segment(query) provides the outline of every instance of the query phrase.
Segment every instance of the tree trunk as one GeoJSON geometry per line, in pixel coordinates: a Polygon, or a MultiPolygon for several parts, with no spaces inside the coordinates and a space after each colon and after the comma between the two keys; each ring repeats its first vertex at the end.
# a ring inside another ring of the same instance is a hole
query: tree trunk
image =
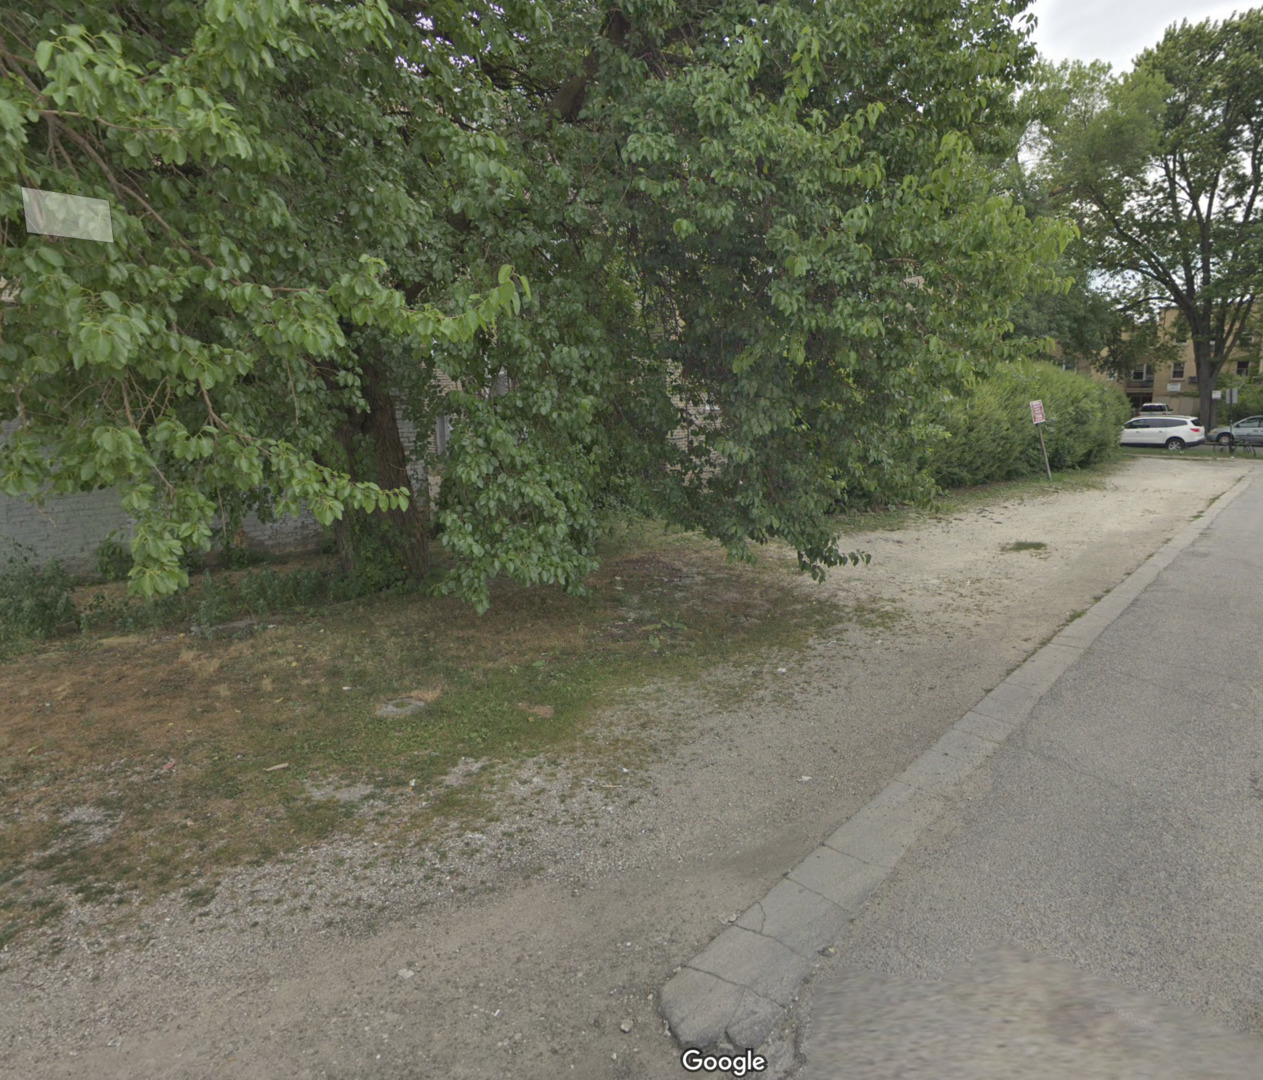
{"type": "Polygon", "coordinates": [[[399,431],[394,402],[389,393],[385,372],[375,363],[366,363],[362,369],[362,391],[371,409],[364,420],[364,430],[372,442],[375,458],[375,480],[382,489],[406,488],[409,496],[407,509],[401,510],[392,509],[385,512],[402,547],[401,553],[409,579],[418,580],[429,572],[431,564],[428,540],[428,506],[414,489],[407,471],[407,458],[399,431]]]}
{"type": "Polygon", "coordinates": [[[1211,344],[1194,336],[1194,357],[1199,387],[1199,417],[1207,433],[1215,424],[1215,404],[1212,394],[1214,387],[1214,378],[1217,373],[1212,366],[1211,344]]]}
{"type": "MultiPolygon", "coordinates": [[[[349,514],[355,512],[344,508],[344,513],[333,521],[334,540],[340,569],[345,574],[353,573],[359,565],[349,514]]],[[[345,455],[349,473],[354,479],[355,473],[354,438],[358,431],[358,425],[348,421],[339,426],[335,436],[345,455]]]]}
{"type": "MultiPolygon", "coordinates": [[[[370,514],[348,509],[332,524],[340,568],[345,572],[352,572],[359,568],[361,560],[356,548],[354,522],[361,521],[371,529],[379,529],[390,544],[396,545],[408,578],[418,581],[429,572],[431,565],[428,537],[428,507],[424,497],[419,499],[407,472],[407,458],[400,434],[394,402],[389,393],[386,371],[377,361],[361,363],[361,391],[369,407],[368,412],[349,413],[335,433],[335,439],[344,452],[351,478],[357,481],[371,480],[384,490],[406,488],[409,497],[407,510],[376,511],[370,514]],[[359,461],[356,444],[357,436],[366,436],[372,447],[372,462],[359,461]]],[[[321,372],[331,391],[336,385],[331,370],[321,372]]]]}

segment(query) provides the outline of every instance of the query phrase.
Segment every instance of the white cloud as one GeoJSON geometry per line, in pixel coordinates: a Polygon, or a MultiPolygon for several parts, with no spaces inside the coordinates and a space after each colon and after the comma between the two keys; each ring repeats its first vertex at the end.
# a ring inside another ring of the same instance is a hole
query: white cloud
{"type": "Polygon", "coordinates": [[[1039,21],[1033,37],[1042,54],[1052,60],[1107,60],[1117,72],[1130,69],[1135,57],[1146,48],[1158,42],[1169,25],[1182,21],[1199,22],[1209,18],[1221,21],[1237,11],[1250,10],[1257,5],[1239,2],[1207,2],[1203,0],[1035,0],[1031,10],[1039,21]]]}

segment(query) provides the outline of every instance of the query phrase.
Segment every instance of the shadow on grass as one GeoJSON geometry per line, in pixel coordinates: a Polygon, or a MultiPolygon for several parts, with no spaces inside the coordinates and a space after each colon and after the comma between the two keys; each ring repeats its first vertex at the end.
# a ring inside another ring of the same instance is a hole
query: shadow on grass
{"type": "MultiPolygon", "coordinates": [[[[193,636],[182,621],[126,634],[92,632],[41,646],[0,666],[0,780],[5,788],[7,821],[0,834],[0,940],[53,924],[68,899],[126,913],[154,897],[179,891],[193,908],[206,906],[221,874],[339,836],[367,833],[400,808],[417,831],[453,818],[494,812],[467,764],[602,753],[589,739],[603,711],[621,691],[652,681],[699,675],[713,665],[770,649],[792,648],[847,617],[837,605],[798,587],[783,552],[754,566],[729,563],[721,550],[697,538],[632,524],[615,531],[603,544],[603,563],[582,597],[500,583],[484,617],[449,598],[390,594],[262,617],[219,637],[193,636]],[[382,706],[394,702],[413,706],[385,715],[382,706]]],[[[612,732],[620,766],[652,754],[649,732],[612,732]]],[[[203,600],[196,591],[182,602],[181,618],[203,600]]]]}

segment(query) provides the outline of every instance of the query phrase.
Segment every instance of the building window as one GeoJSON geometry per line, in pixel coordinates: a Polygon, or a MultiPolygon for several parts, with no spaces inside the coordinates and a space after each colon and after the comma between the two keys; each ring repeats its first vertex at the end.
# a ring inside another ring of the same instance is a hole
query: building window
{"type": "Polygon", "coordinates": [[[1132,370],[1130,381],[1135,382],[1146,383],[1152,381],[1153,376],[1149,365],[1147,364],[1132,370]]]}
{"type": "Polygon", "coordinates": [[[1172,373],[1171,377],[1173,381],[1180,381],[1184,379],[1185,375],[1185,362],[1178,362],[1173,364],[1172,373]]]}
{"type": "Polygon", "coordinates": [[[1246,360],[1242,360],[1236,362],[1236,375],[1243,377],[1247,377],[1250,373],[1250,361],[1246,360]]]}

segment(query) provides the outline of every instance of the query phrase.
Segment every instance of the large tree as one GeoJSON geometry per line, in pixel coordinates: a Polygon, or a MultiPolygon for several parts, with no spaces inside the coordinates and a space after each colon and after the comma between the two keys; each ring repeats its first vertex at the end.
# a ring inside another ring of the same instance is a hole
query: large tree
{"type": "MultiPolygon", "coordinates": [[[[408,1],[220,0],[171,4],[141,19],[129,4],[60,0],[33,16],[2,8],[0,275],[21,291],[0,325],[0,377],[22,425],[0,452],[0,482],[8,493],[120,483],[137,522],[135,586],[153,594],[181,585],[180,553],[204,543],[220,501],[292,513],[304,499],[329,523],[388,503],[407,570],[424,571],[426,523],[404,475],[393,402],[424,432],[437,415],[453,419],[435,527],[455,561],[445,583],[482,608],[495,575],[578,588],[594,560],[597,500],[612,493],[721,539],[735,555],[775,536],[790,542],[813,573],[842,560],[827,513],[841,500],[908,497],[929,490],[910,450],[930,433],[923,408],[1004,350],[1009,308],[1034,280],[1047,281],[1065,235],[995,191],[982,157],[1011,149],[1013,88],[1032,58],[1021,0],[700,2],[436,4],[418,18],[408,1]],[[16,184],[111,199],[115,244],[25,235],[16,184]],[[536,286],[522,310],[511,264],[536,286]],[[666,437],[682,423],[693,435],[682,449],[666,437]]],[[[345,558],[355,558],[356,531],[341,530],[345,558]]]]}
{"type": "Polygon", "coordinates": [[[178,2],[140,12],[129,4],[75,1],[0,11],[0,272],[16,301],[0,308],[0,408],[19,423],[0,449],[0,490],[30,496],[118,485],[135,525],[133,586],[149,596],[187,584],[180,556],[207,545],[216,513],[227,523],[251,506],[266,515],[296,513],[302,503],[338,531],[344,560],[357,560],[348,521],[360,510],[393,527],[390,543],[413,575],[427,569],[425,497],[408,483],[391,391],[404,382],[419,401],[437,373],[424,360],[433,341],[468,339],[519,298],[509,270],[482,276],[479,296],[448,258],[446,207],[456,189],[492,198],[506,175],[496,134],[479,123],[489,107],[484,81],[455,62],[464,55],[510,51],[512,25],[534,26],[533,5],[503,5],[498,16],[436,41],[379,0],[332,6],[303,0],[178,2]],[[113,243],[26,232],[19,186],[109,200],[113,243]]]}
{"type": "Polygon", "coordinates": [[[961,5],[952,0],[758,3],[747,0],[680,4],[643,0],[610,13],[581,70],[566,86],[571,113],[594,133],[594,158],[609,162],[621,185],[605,213],[623,229],[643,330],[692,437],[666,474],[660,497],[672,518],[703,529],[741,556],[750,542],[785,537],[813,573],[842,560],[827,512],[840,502],[918,497],[931,485],[913,464],[926,407],[1004,351],[1009,309],[1035,277],[1043,280],[1066,236],[1055,222],[1034,223],[1007,197],[995,193],[982,157],[1011,149],[1014,87],[1032,58],[1021,1],[961,5]]]}
{"type": "Polygon", "coordinates": [[[1107,65],[1068,63],[1044,70],[1045,116],[1041,167],[1050,189],[1078,222],[1095,267],[1110,276],[1117,301],[1134,309],[1174,305],[1193,346],[1204,422],[1214,423],[1213,387],[1224,364],[1242,347],[1263,275],[1263,12],[1257,9],[1224,20],[1171,26],[1158,44],[1139,55],[1133,71],[1116,77],[1107,65]]]}

